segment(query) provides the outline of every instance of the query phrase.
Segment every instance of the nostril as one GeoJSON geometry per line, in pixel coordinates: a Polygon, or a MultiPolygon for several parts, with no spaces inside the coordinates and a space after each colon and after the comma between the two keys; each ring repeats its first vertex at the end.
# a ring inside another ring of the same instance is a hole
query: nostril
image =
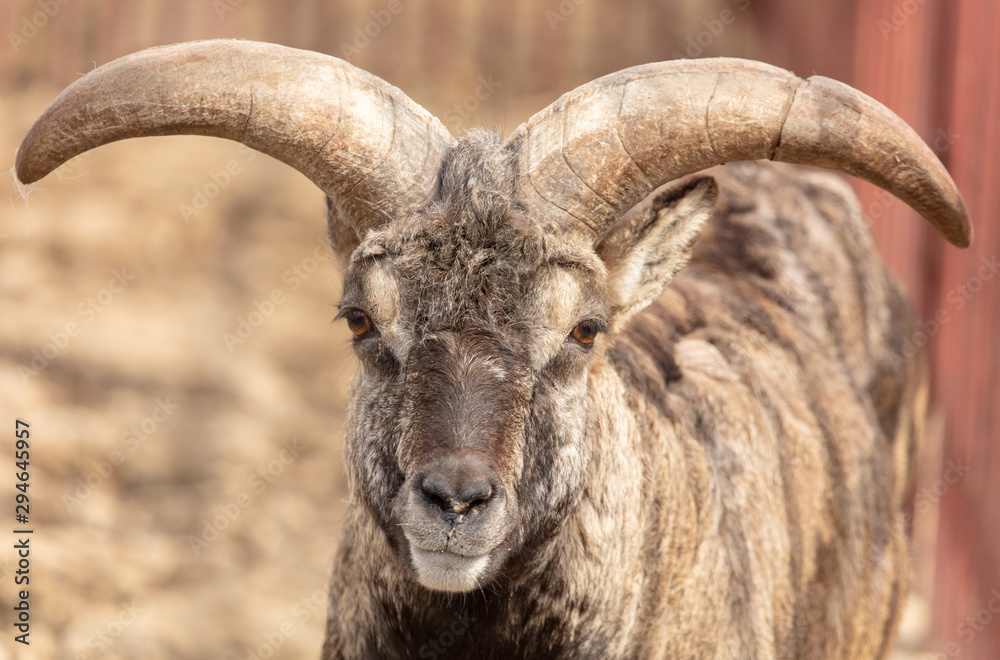
{"type": "Polygon", "coordinates": [[[462,490],[459,499],[459,503],[464,505],[463,508],[474,508],[482,506],[489,502],[493,494],[493,489],[489,482],[483,481],[478,481],[467,485],[462,490]]]}
{"type": "Polygon", "coordinates": [[[420,495],[431,508],[446,514],[467,514],[470,509],[477,510],[487,505],[495,498],[498,491],[489,477],[494,474],[491,470],[470,470],[466,464],[463,469],[438,469],[425,474],[416,484],[420,495]]]}
{"type": "Polygon", "coordinates": [[[435,507],[443,511],[450,511],[453,507],[454,496],[450,488],[439,478],[434,478],[438,475],[431,475],[422,480],[421,487],[421,491],[427,501],[435,507]]]}

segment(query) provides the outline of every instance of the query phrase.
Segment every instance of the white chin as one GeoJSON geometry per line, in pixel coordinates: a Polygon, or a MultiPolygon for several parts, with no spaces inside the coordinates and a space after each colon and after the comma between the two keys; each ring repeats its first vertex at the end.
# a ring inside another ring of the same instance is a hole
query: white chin
{"type": "Polygon", "coordinates": [[[419,582],[428,589],[450,592],[466,592],[478,588],[480,584],[479,579],[490,560],[488,554],[472,557],[468,557],[448,552],[438,552],[421,550],[411,544],[411,554],[419,582]]]}

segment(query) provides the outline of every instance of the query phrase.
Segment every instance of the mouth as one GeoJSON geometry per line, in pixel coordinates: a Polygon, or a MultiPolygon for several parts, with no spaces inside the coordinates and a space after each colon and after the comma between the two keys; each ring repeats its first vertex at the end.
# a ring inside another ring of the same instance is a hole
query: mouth
{"type": "Polygon", "coordinates": [[[432,551],[421,549],[411,544],[410,548],[413,564],[417,573],[418,581],[428,589],[449,592],[466,592],[478,588],[481,583],[480,579],[484,573],[490,560],[490,553],[469,557],[444,550],[432,551]]]}

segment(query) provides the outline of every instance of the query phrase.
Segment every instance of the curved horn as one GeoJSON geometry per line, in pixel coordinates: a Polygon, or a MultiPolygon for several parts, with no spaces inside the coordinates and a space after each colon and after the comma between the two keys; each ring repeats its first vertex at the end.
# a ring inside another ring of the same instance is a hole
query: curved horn
{"type": "Polygon", "coordinates": [[[17,152],[16,173],[21,182],[32,183],[79,153],[113,141],[134,137],[188,134],[213,136],[236,140],[296,168],[337,202],[361,236],[369,229],[419,206],[434,191],[440,165],[454,138],[440,122],[394,86],[335,57],[269,44],[236,40],[210,40],[150,49],[115,60],[87,74],[63,91],[34,124],[17,152]]]}
{"type": "Polygon", "coordinates": [[[747,60],[719,58],[675,61],[636,66],[598,79],[571,91],[521,125],[506,142],[518,152],[518,198],[531,212],[570,226],[583,224],[601,238],[621,215],[658,186],[691,173],[730,161],[765,159],[820,166],[857,176],[895,194],[931,222],[953,245],[968,247],[972,231],[966,207],[948,172],[919,136],[902,120],[875,100],[841,83],[816,75],[805,81],[780,68],[747,60]]]}

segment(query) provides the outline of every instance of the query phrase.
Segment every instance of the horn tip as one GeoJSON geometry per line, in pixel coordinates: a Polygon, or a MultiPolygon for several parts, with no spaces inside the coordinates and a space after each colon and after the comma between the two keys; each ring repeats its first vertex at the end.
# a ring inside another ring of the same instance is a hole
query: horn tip
{"type": "Polygon", "coordinates": [[[968,248],[973,243],[974,232],[969,213],[964,200],[961,196],[956,194],[955,202],[950,205],[947,224],[938,225],[941,232],[949,243],[961,249],[968,248]]]}
{"type": "Polygon", "coordinates": [[[23,184],[33,184],[45,176],[46,172],[40,172],[38,167],[29,157],[31,150],[24,148],[24,142],[21,147],[16,150],[15,155],[14,174],[18,183],[23,184]]]}
{"type": "Polygon", "coordinates": [[[956,230],[946,237],[952,245],[962,249],[970,247],[974,239],[974,230],[967,214],[961,218],[961,223],[956,230]]]}

